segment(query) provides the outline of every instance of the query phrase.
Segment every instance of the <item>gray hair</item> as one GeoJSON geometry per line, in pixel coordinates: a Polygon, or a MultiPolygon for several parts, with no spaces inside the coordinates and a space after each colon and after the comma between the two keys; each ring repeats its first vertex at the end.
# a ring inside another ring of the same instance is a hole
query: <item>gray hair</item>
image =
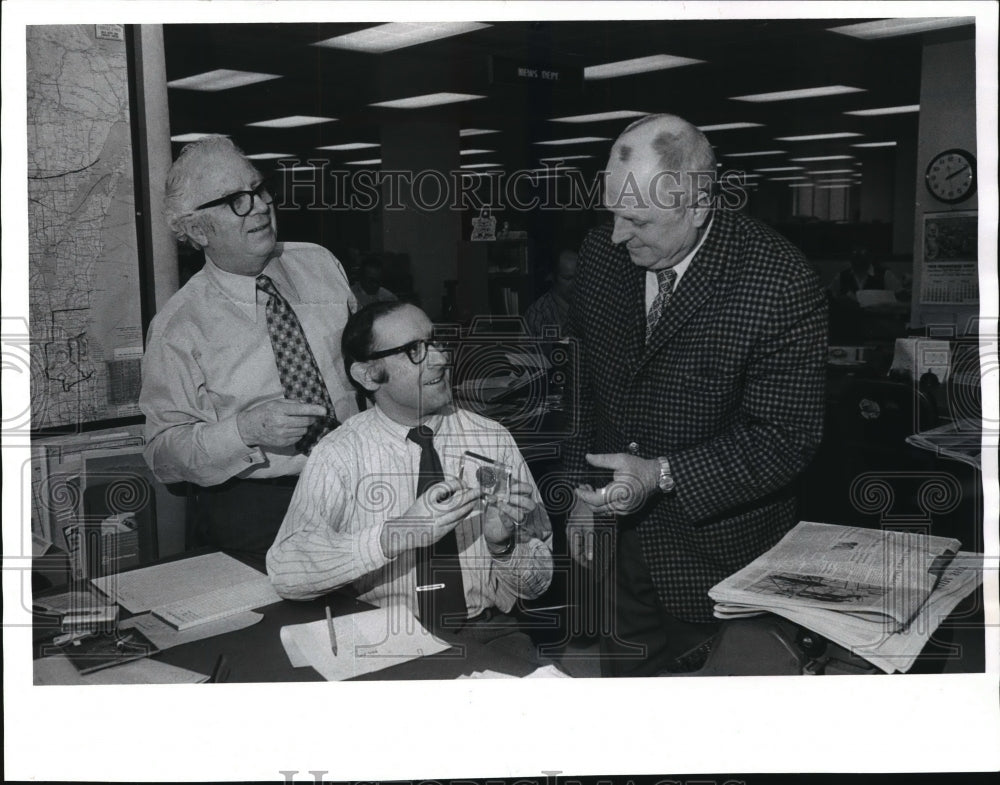
{"type": "Polygon", "coordinates": [[[234,154],[246,160],[248,165],[252,166],[241,149],[228,137],[221,135],[209,135],[185,145],[168,172],[165,183],[164,210],[167,224],[179,243],[199,250],[201,246],[188,235],[185,219],[191,213],[191,205],[187,204],[188,195],[195,180],[202,173],[206,158],[215,154],[234,154]]]}

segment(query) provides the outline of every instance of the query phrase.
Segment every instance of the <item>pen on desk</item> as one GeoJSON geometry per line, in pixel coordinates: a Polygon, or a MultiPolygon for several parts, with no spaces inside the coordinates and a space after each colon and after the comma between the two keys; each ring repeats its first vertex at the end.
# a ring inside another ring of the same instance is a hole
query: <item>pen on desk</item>
{"type": "Polygon", "coordinates": [[[326,605],[325,612],[328,631],[331,649],[334,655],[338,656],[338,648],[333,620],[330,607],[326,605]]]}

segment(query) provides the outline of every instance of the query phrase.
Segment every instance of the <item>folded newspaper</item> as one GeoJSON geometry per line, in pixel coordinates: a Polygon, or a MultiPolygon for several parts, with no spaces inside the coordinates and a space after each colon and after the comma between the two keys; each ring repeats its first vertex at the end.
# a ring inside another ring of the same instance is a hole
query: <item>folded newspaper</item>
{"type": "Polygon", "coordinates": [[[708,594],[716,602],[714,615],[725,620],[767,612],[778,614],[845,647],[886,672],[907,672],[944,618],[977,587],[982,577],[982,554],[960,552],[959,540],[914,533],[852,527],[801,521],[777,545],[743,569],[713,587],[708,594]]]}

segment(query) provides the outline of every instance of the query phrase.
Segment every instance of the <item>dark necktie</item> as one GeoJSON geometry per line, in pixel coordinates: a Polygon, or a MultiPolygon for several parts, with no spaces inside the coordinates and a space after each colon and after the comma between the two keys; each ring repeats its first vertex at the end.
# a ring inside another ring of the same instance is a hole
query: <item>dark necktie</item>
{"type": "MultiPolygon", "coordinates": [[[[432,632],[451,630],[455,631],[468,616],[456,535],[453,529],[432,545],[415,550],[417,573],[417,596],[420,619],[426,628],[432,632]]],[[[434,484],[444,480],[442,465],[433,444],[433,432],[425,426],[419,426],[409,431],[407,438],[421,447],[417,493],[418,497],[434,484]]]]}
{"type": "Polygon", "coordinates": [[[646,342],[648,343],[654,329],[660,318],[663,311],[671,299],[677,275],[676,271],[672,268],[656,271],[658,287],[658,292],[653,301],[647,314],[646,327],[646,342]]]}
{"type": "Polygon", "coordinates": [[[297,316],[289,303],[278,291],[269,276],[261,275],[256,278],[256,288],[268,295],[266,307],[266,319],[279,377],[286,399],[325,406],[329,415],[325,417],[317,417],[295,445],[295,450],[308,455],[315,443],[339,424],[335,417],[333,405],[316,361],[297,316]]]}

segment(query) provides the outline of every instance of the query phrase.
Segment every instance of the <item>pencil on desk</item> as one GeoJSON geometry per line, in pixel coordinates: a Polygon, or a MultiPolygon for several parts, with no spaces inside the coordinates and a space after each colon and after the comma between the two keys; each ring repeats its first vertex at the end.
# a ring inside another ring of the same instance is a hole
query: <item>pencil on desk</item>
{"type": "Polygon", "coordinates": [[[334,655],[338,656],[338,649],[335,630],[331,611],[329,606],[326,606],[325,611],[328,631],[331,649],[334,655]]]}

